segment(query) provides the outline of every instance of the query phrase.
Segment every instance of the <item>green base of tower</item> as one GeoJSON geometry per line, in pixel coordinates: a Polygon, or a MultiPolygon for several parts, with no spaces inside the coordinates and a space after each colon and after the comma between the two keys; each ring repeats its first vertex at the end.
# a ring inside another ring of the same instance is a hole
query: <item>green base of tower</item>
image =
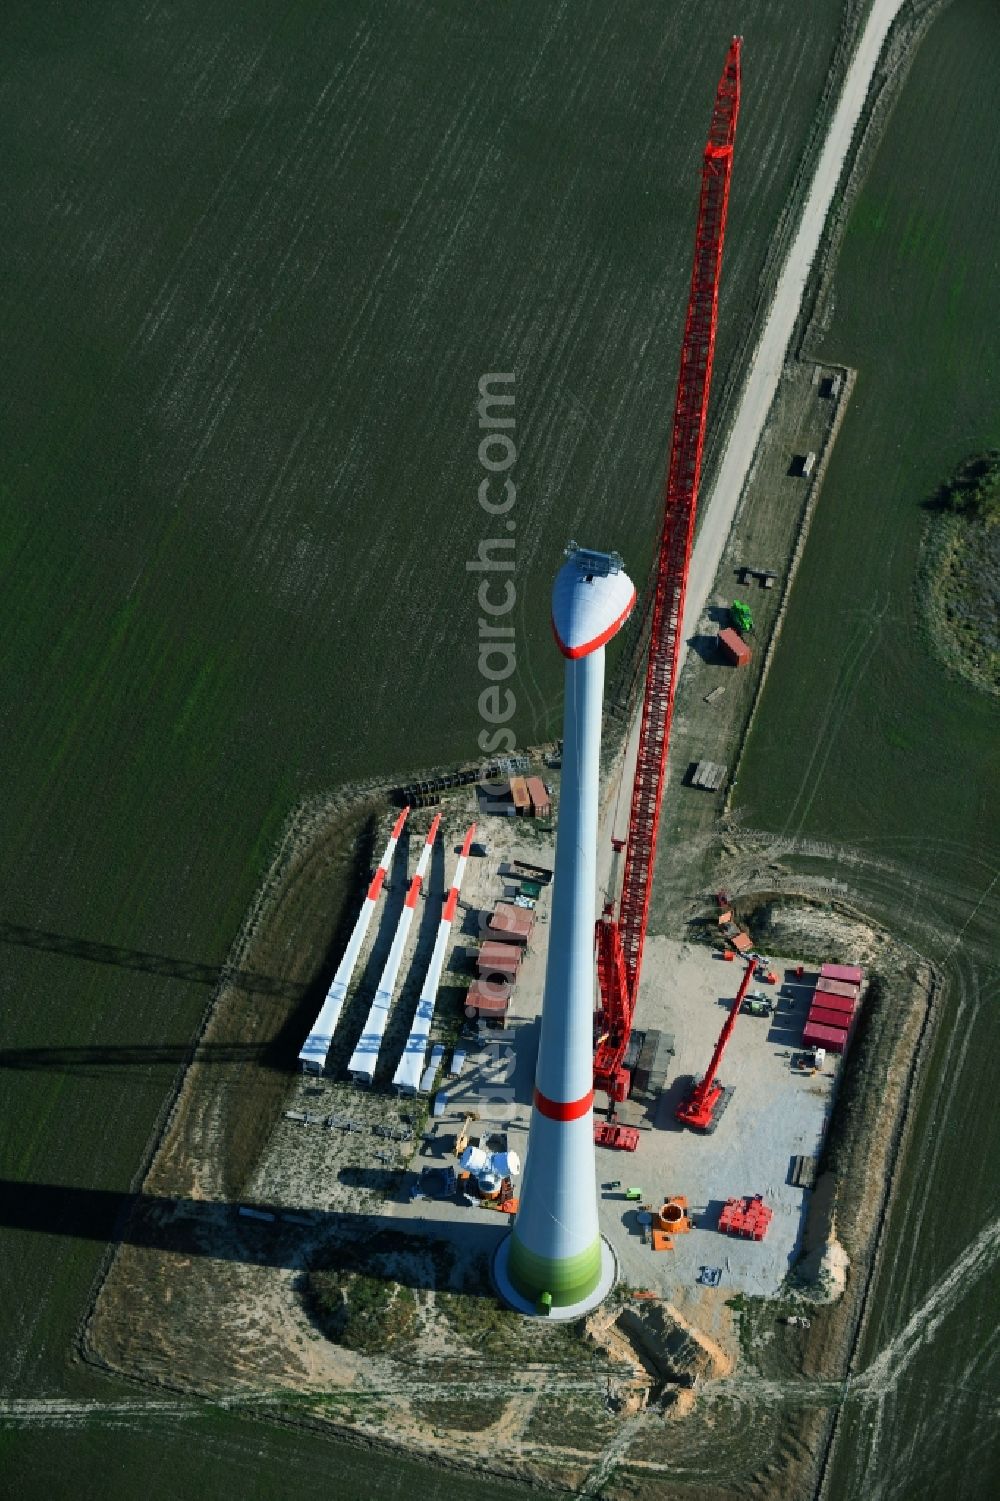
{"type": "Polygon", "coordinates": [[[507,1271],[512,1285],[525,1298],[534,1304],[545,1293],[550,1294],[553,1306],[562,1307],[582,1302],[596,1289],[601,1279],[602,1269],[601,1239],[598,1235],[587,1249],[570,1257],[560,1258],[544,1257],[530,1251],[519,1241],[515,1230],[511,1238],[507,1271]]]}

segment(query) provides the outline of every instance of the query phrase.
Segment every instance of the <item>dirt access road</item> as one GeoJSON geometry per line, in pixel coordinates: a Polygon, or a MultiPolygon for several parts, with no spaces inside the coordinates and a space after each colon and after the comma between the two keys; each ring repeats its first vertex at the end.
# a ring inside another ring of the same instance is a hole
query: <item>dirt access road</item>
{"type": "MultiPolygon", "coordinates": [[[[797,231],[785,261],[768,315],[753,357],[714,486],[704,505],[689,572],[678,674],[683,667],[688,645],[707,601],[759,441],[775,395],[809,275],[832,204],[856,126],[861,116],[883,44],[904,0],[875,0],[850,65],[816,168],[797,231]]],[[[625,761],[626,785],[631,785],[639,727],[639,714],[635,715],[625,761]]],[[[629,810],[628,798],[621,798],[615,820],[614,835],[625,837],[629,810]]]]}
{"type": "Polygon", "coordinates": [[[905,0],[875,0],[849,69],[816,169],[798,229],[781,272],[771,307],[755,353],[713,490],[706,505],[692,558],[684,620],[684,637],[687,641],[705,604],[779,380],[809,274],[823,232],[854,131],[860,117],[886,36],[905,0]]]}

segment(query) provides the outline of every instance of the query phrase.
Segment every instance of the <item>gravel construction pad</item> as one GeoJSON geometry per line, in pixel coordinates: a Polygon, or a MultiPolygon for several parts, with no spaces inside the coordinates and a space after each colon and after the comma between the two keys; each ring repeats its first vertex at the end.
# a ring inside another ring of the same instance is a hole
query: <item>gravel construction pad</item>
{"type": "Polygon", "coordinates": [[[728,963],[708,950],[653,937],[647,941],[636,1026],[673,1032],[676,1052],[663,1095],[643,1121],[638,1150],[628,1153],[597,1148],[599,1181],[622,1180],[622,1190],[602,1193],[601,1226],[616,1250],[624,1278],[635,1287],[649,1286],[676,1302],[682,1289],[694,1287],[701,1266],[722,1268],[721,1288],[761,1296],[775,1295],[798,1254],[811,1191],[789,1185],[791,1161],[795,1155],[818,1156],[841,1064],[829,1053],[824,1073],[810,1076],[791,1069],[790,1053],[800,1050],[809,986],[794,983],[795,960],[774,961],[783,985],[759,986],[778,1001],[778,1011],[770,1019],[741,1014],[723,1058],[717,1078],[734,1092],[715,1132],[706,1136],[681,1127],[674,1119],[674,1108],[686,1093],[692,1078],[705,1072],[743,972],[742,963],[728,963]],[[655,1252],[643,1243],[634,1205],[624,1201],[625,1187],[641,1186],[645,1201],[657,1207],[671,1194],[686,1195],[696,1226],[689,1234],[675,1237],[673,1252],[655,1252]],[[775,1213],[763,1243],[722,1235],[715,1227],[726,1198],[760,1193],[775,1213]]]}
{"type": "MultiPolygon", "coordinates": [[[[828,1053],[825,1073],[811,1076],[792,1071],[789,1054],[799,1049],[809,987],[794,981],[795,960],[775,961],[782,986],[761,986],[779,1001],[779,1010],[771,1019],[741,1015],[725,1054],[719,1077],[734,1093],[715,1133],[706,1137],[678,1127],[672,1113],[691,1076],[705,1071],[742,973],[742,964],[724,962],[707,950],[654,937],[647,942],[637,1026],[673,1032],[677,1053],[660,1104],[640,1120],[640,1142],[634,1153],[596,1148],[598,1182],[620,1179],[623,1188],[601,1192],[601,1228],[618,1257],[621,1276],[632,1286],[652,1288],[675,1302],[686,1303],[702,1266],[721,1267],[723,1294],[775,1295],[798,1253],[811,1191],[789,1184],[791,1161],[795,1155],[818,1156],[841,1064],[828,1053]],[[635,1205],[625,1201],[624,1189],[640,1185],[646,1202],[657,1206],[673,1192],[687,1196],[697,1227],[674,1240],[674,1251],[659,1253],[643,1242],[635,1205]],[[763,1243],[721,1235],[715,1227],[725,1199],[761,1193],[775,1214],[763,1243]]],[[[537,1037],[526,974],[518,988],[520,1018],[501,1043],[474,1056],[425,1146],[411,1162],[412,1169],[452,1162],[451,1147],[464,1110],[479,1112],[475,1133],[507,1127],[512,1148],[524,1153],[537,1037]],[[495,1084],[514,1088],[511,1101],[493,1098],[495,1084]]],[[[393,1207],[393,1214],[421,1220],[421,1229],[436,1225],[444,1236],[462,1221],[493,1219],[505,1230],[507,1215],[423,1199],[393,1207]]],[[[544,966],[536,953],[533,977],[540,992],[544,966]]]]}

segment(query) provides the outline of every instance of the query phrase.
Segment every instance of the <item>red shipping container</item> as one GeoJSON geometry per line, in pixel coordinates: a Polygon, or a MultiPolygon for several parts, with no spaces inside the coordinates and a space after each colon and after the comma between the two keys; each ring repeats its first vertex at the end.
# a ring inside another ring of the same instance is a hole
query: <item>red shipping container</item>
{"type": "Polygon", "coordinates": [[[727,628],[719,632],[718,640],[720,646],[730,660],[739,666],[747,665],[751,659],[751,650],[733,628],[727,628]]]}
{"type": "Polygon", "coordinates": [[[487,939],[510,943],[527,944],[533,928],[534,918],[530,910],[519,908],[504,902],[497,902],[487,926],[485,935],[487,939]]]}
{"type": "Polygon", "coordinates": [[[851,1024],[850,1019],[842,1014],[814,1004],[808,1015],[807,1026],[816,1024],[846,1032],[850,1029],[851,1024]]]}
{"type": "Polygon", "coordinates": [[[844,1031],[817,1024],[807,1023],[803,1033],[803,1045],[807,1047],[818,1046],[839,1054],[847,1050],[848,1034],[844,1031]]]}
{"type": "Polygon", "coordinates": [[[477,1015],[490,1018],[505,1017],[511,1002],[512,981],[496,983],[486,980],[476,980],[468,989],[465,1006],[466,1015],[470,1017],[477,1015]]]}
{"type": "Polygon", "coordinates": [[[821,968],[820,973],[821,979],[827,979],[859,985],[863,983],[863,972],[861,967],[836,964],[824,964],[821,968]]]}
{"type": "Polygon", "coordinates": [[[860,997],[860,985],[835,980],[828,977],[820,977],[817,983],[817,989],[821,989],[831,994],[836,994],[856,1000],[860,997]]]}
{"type": "Polygon", "coordinates": [[[519,946],[496,941],[483,943],[476,957],[477,965],[481,975],[497,972],[502,974],[515,975],[519,967],[523,951],[519,946]]]}
{"type": "Polygon", "coordinates": [[[856,1002],[847,997],[831,993],[823,989],[817,989],[814,994],[812,1004],[822,1006],[827,1009],[842,1013],[848,1017],[852,1017],[856,1008],[856,1002]]]}
{"type": "Polygon", "coordinates": [[[510,793],[517,815],[526,815],[530,812],[531,800],[526,781],[523,777],[515,776],[510,779],[510,793]]]}
{"type": "Polygon", "coordinates": [[[537,776],[533,776],[526,779],[527,788],[531,802],[533,816],[548,818],[551,814],[551,799],[541,778],[537,776]]]}

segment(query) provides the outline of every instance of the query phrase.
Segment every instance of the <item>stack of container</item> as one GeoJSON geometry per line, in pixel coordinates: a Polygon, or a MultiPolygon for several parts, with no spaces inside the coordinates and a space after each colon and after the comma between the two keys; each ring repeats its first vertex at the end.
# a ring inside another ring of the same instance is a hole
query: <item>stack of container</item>
{"type": "Polygon", "coordinates": [[[842,1055],[847,1051],[855,1025],[864,975],[860,967],[849,965],[825,964],[820,971],[803,1034],[803,1044],[808,1047],[820,1047],[842,1055]]]}

